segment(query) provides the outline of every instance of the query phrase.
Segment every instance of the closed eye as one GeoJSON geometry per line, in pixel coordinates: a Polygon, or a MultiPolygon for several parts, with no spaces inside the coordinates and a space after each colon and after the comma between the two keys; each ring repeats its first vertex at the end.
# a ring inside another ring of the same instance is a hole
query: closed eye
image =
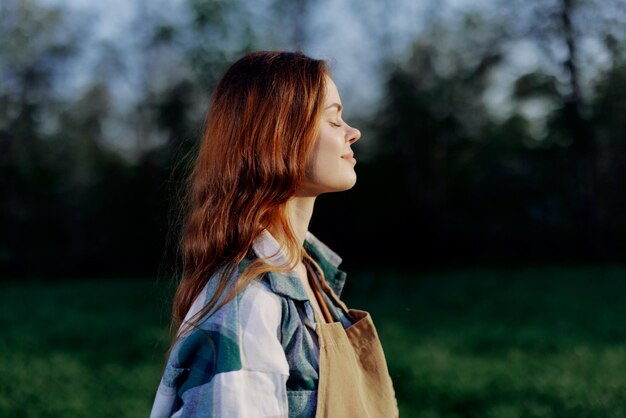
{"type": "Polygon", "coordinates": [[[332,126],[337,127],[341,127],[341,124],[338,124],[331,121],[330,124],[332,126]]]}

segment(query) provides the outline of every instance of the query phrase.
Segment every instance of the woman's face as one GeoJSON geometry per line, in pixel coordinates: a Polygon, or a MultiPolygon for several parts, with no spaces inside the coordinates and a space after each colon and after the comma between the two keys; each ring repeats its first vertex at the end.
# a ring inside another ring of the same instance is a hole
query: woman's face
{"type": "Polygon", "coordinates": [[[318,124],[318,134],[307,162],[307,173],[305,181],[298,194],[302,196],[316,196],[322,193],[348,190],[353,187],[356,182],[356,174],[354,168],[356,161],[350,146],[360,138],[361,134],[359,130],[351,127],[342,118],[342,103],[336,86],[331,78],[327,76],[325,101],[318,124]]]}

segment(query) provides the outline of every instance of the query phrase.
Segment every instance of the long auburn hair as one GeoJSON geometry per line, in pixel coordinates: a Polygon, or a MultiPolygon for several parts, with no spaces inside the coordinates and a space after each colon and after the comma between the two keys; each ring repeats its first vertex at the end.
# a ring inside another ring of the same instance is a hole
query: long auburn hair
{"type": "MultiPolygon", "coordinates": [[[[257,276],[270,271],[289,271],[304,259],[322,276],[322,271],[297,241],[286,212],[286,203],[294,195],[307,174],[307,160],[318,132],[318,122],[324,101],[329,70],[325,61],[311,58],[300,52],[258,51],[244,56],[230,66],[217,84],[210,104],[200,145],[185,183],[183,217],[178,247],[183,264],[182,275],[172,302],[171,332],[185,326],[194,327],[231,300],[257,276]],[[273,234],[279,241],[288,261],[279,266],[269,264],[257,258],[243,270],[229,293],[225,294],[231,278],[251,247],[254,239],[266,228],[271,228],[273,234]],[[210,280],[217,280],[215,291],[208,302],[192,317],[185,320],[187,312],[210,280]]],[[[179,336],[180,332],[170,345],[169,354],[179,336]]]]}

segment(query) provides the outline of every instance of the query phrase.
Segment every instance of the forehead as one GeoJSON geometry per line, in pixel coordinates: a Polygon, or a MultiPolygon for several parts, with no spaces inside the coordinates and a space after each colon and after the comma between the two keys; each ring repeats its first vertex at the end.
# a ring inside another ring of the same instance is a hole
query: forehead
{"type": "MultiPolygon", "coordinates": [[[[326,91],[325,100],[326,106],[335,103],[341,103],[340,96],[336,86],[333,80],[329,76],[326,79],[326,91]]],[[[335,107],[332,108],[335,109],[335,107]]]]}

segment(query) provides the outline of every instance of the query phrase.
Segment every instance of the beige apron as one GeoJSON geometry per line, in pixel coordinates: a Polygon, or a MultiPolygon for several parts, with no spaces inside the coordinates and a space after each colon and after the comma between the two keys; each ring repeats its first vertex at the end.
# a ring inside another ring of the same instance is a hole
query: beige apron
{"type": "Polygon", "coordinates": [[[345,329],[340,321],[327,323],[316,313],[317,331],[320,350],[319,375],[316,418],[328,417],[333,418],[375,418],[398,417],[399,413],[392,382],[388,370],[382,347],[375,327],[369,313],[365,311],[347,308],[325,281],[315,279],[310,281],[319,304],[325,315],[329,312],[319,292],[320,282],[322,290],[353,320],[353,324],[345,329]]]}

